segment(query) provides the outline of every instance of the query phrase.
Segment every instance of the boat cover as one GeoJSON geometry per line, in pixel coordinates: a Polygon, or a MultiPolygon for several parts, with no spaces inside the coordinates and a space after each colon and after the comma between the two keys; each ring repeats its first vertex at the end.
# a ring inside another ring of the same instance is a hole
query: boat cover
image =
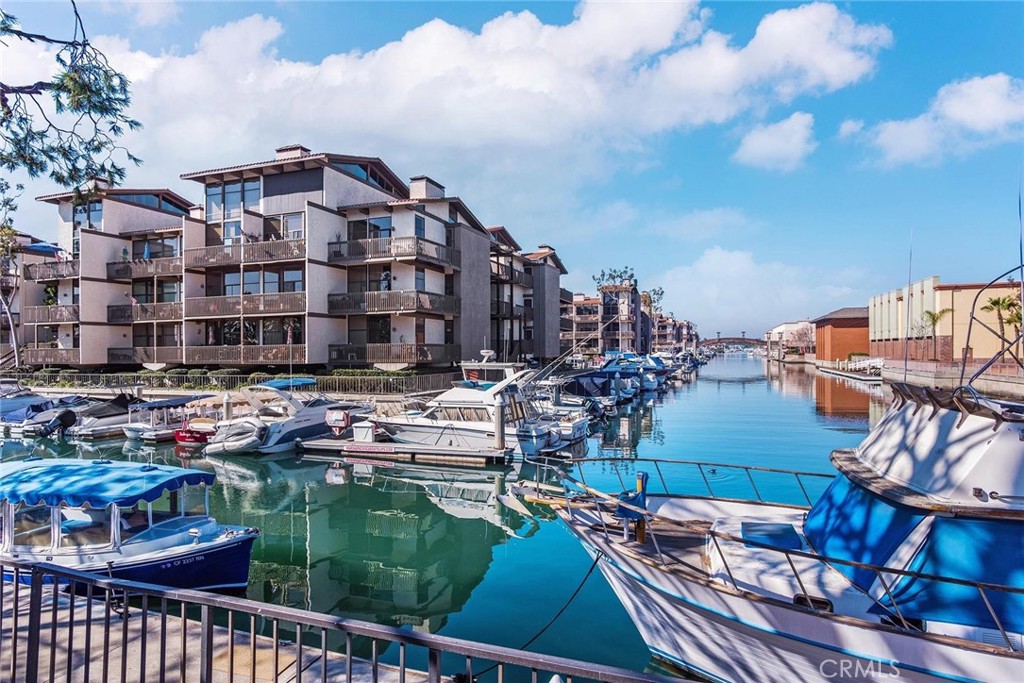
{"type": "Polygon", "coordinates": [[[119,395],[105,402],[87,408],[80,413],[80,417],[105,417],[125,414],[129,411],[129,407],[142,402],[140,399],[126,394],[119,394],[119,395]]]}
{"type": "Polygon", "coordinates": [[[312,378],[286,378],[280,379],[269,380],[258,385],[280,390],[286,390],[295,388],[315,386],[317,382],[312,378]]]}
{"type": "Polygon", "coordinates": [[[211,397],[214,394],[200,394],[194,396],[164,399],[139,403],[130,407],[132,411],[150,410],[185,406],[191,402],[211,397]]]}
{"type": "MultiPolygon", "coordinates": [[[[936,517],[926,541],[907,569],[914,572],[975,582],[995,584],[1024,590],[1024,544],[1021,521],[936,517]]],[[[902,577],[891,590],[893,599],[903,616],[994,629],[999,628],[976,587],[914,577],[902,577]]],[[[1016,593],[987,588],[985,594],[1005,631],[1024,632],[1024,593],[1016,593]]],[[[888,595],[880,601],[886,607],[893,607],[888,595]]]]}
{"type": "MultiPolygon", "coordinates": [[[[804,526],[805,537],[817,553],[831,557],[882,567],[894,551],[926,515],[923,511],[894,503],[855,484],[841,474],[835,478],[821,497],[808,512],[804,526]]],[[[874,583],[877,574],[872,570],[834,563],[834,568],[846,576],[857,586],[866,590],[874,583]]]]}
{"type": "Polygon", "coordinates": [[[185,485],[211,484],[216,480],[213,473],[170,466],[104,460],[50,459],[30,460],[0,463],[0,499],[13,503],[57,505],[63,501],[74,508],[87,504],[95,508],[103,508],[110,504],[129,507],[143,500],[151,502],[160,498],[163,492],[181,489],[185,485]]]}

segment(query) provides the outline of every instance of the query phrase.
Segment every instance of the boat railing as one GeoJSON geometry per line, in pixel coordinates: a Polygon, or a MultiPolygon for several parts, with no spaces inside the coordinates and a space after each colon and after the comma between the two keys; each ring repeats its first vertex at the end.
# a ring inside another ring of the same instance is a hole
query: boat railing
{"type": "MultiPolygon", "coordinates": [[[[906,579],[964,587],[977,591],[979,604],[983,605],[998,630],[1007,650],[1020,654],[992,603],[990,595],[994,593],[1024,595],[1024,588],[938,575],[906,569],[875,565],[798,549],[786,548],[709,528],[706,520],[680,520],[657,514],[623,500],[619,497],[593,488],[565,473],[561,481],[567,485],[566,508],[570,517],[574,515],[573,506],[584,502],[569,494],[569,486],[574,486],[586,494],[587,503],[596,500],[602,504],[601,529],[606,538],[622,529],[616,521],[615,528],[609,528],[609,514],[624,509],[643,517],[645,534],[650,537],[659,560],[664,565],[675,564],[677,560],[662,553],[653,521],[682,532],[707,539],[721,563],[732,589],[738,593],[754,593],[738,584],[723,545],[734,544],[746,549],[756,548],[783,556],[804,600],[797,604],[795,595],[793,606],[811,611],[831,611],[831,603],[826,607],[816,605],[806,587],[794,559],[799,559],[825,565],[837,571],[839,567],[872,572],[875,582],[861,593],[871,600],[881,616],[887,616],[893,628],[914,632],[923,632],[921,623],[902,612],[894,590],[899,580],[906,579]]],[[[768,471],[781,472],[786,471],[763,468],[768,471]]],[[[814,473],[798,473],[808,477],[814,473]]]]}
{"type": "Polygon", "coordinates": [[[65,680],[175,681],[256,680],[256,671],[281,672],[281,680],[414,681],[437,683],[444,681],[472,681],[493,669],[497,681],[518,680],[537,682],[558,674],[565,680],[595,680],[610,683],[670,683],[674,679],[604,665],[394,627],[224,595],[119,580],[45,564],[3,560],[3,571],[12,582],[0,587],[3,619],[0,623],[0,660],[5,666],[0,678],[35,683],[44,680],[65,680]],[[390,647],[398,648],[386,659],[381,655],[390,647]],[[426,671],[413,670],[412,665],[425,666],[426,671]]]}
{"type": "MultiPolygon", "coordinates": [[[[1024,361],[1016,352],[1024,338],[1024,328],[1015,328],[1015,336],[1008,338],[1005,333],[1004,317],[1002,312],[997,311],[998,329],[987,323],[978,315],[978,311],[987,308],[992,311],[991,303],[979,308],[982,295],[991,288],[1019,270],[1024,277],[1024,264],[1018,264],[989,282],[977,292],[972,303],[967,330],[967,338],[964,345],[960,373],[960,385],[971,387],[974,381],[1008,355],[1012,358],[1014,365],[1019,371],[1024,370],[1024,361]],[[965,381],[968,363],[971,352],[971,337],[975,323],[999,339],[1001,347],[989,360],[984,363],[965,381]]],[[[1024,281],[1019,284],[1020,289],[1016,296],[1024,296],[1024,281]]],[[[1016,310],[1020,312],[1021,298],[1016,298],[1016,310]]]]}

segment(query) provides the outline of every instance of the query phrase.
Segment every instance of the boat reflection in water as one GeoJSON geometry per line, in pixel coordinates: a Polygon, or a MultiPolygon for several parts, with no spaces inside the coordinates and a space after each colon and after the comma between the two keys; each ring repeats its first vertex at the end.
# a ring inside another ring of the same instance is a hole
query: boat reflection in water
{"type": "MultiPolygon", "coordinates": [[[[531,535],[538,523],[504,507],[498,500],[507,479],[521,475],[518,467],[468,469],[392,463],[354,458],[338,467],[286,458],[273,460],[248,458],[206,457],[223,485],[210,500],[214,515],[263,527],[251,568],[248,597],[260,601],[433,633],[444,627],[450,614],[459,612],[492,563],[493,548],[510,538],[531,535]]],[[[370,643],[355,643],[357,655],[368,656],[370,643]]]]}

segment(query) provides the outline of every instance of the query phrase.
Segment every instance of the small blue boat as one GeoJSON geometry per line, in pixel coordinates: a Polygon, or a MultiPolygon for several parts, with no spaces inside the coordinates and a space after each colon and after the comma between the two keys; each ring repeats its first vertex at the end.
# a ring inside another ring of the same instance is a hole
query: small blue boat
{"type": "MultiPolygon", "coordinates": [[[[115,578],[181,588],[208,590],[238,588],[247,586],[251,551],[259,529],[219,524],[208,515],[209,489],[216,477],[212,472],[168,466],[104,460],[30,459],[0,464],[0,561],[45,562],[75,570],[98,573],[115,578]]],[[[14,573],[5,567],[2,579],[13,582],[14,573]]]]}

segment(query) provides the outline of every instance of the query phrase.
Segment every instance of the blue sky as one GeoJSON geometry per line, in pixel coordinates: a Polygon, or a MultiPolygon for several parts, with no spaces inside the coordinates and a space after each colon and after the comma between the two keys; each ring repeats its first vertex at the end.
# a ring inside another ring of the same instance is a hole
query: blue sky
{"type": "MultiPolygon", "coordinates": [[[[1024,3],[889,2],[826,4],[770,3],[238,2],[117,3],[88,1],[81,8],[89,32],[134,83],[133,113],[146,128],[127,142],[146,164],[130,172],[128,185],[168,186],[199,202],[199,186],[177,180],[182,172],[268,158],[276,146],[298,141],[316,150],[380,156],[402,177],[428,173],[465,200],[486,224],[505,224],[526,248],[545,242],[557,247],[569,270],[566,285],[580,292],[592,289],[591,274],[609,267],[632,265],[644,287],[664,286],[666,310],[695,321],[703,334],[759,333],[780,321],[818,316],[841,306],[866,304],[869,296],[905,283],[911,230],[914,236],[914,276],[939,275],[946,282],[986,280],[1011,266],[1017,250],[1017,194],[1024,149],[1024,3]]],[[[2,3],[29,30],[61,34],[70,24],[66,2],[2,3]]],[[[30,200],[55,188],[33,180],[15,222],[18,228],[53,237],[53,209],[30,200]]],[[[0,63],[4,82],[37,75],[45,54],[15,46],[0,63]]]]}

